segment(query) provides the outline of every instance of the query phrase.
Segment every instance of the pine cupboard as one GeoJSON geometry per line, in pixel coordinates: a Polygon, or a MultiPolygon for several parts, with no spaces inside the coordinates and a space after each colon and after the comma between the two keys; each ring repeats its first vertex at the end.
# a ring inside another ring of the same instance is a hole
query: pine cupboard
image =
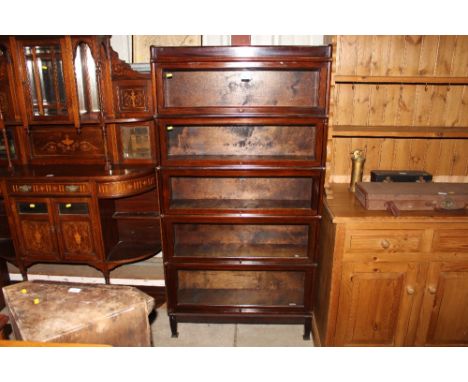
{"type": "Polygon", "coordinates": [[[468,222],[466,213],[451,215],[440,213],[427,214],[414,212],[407,212],[396,218],[383,211],[366,211],[348,190],[346,185],[333,185],[334,198],[326,201],[322,223],[322,240],[320,245],[314,314],[314,337],[317,343],[327,346],[468,346],[468,222]]]}

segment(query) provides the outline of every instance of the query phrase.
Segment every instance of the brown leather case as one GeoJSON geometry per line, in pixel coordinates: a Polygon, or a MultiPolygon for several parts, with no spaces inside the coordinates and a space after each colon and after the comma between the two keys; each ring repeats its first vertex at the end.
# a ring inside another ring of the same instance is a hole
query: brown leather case
{"type": "Polygon", "coordinates": [[[395,208],[398,210],[414,211],[423,210],[442,210],[449,211],[466,209],[468,205],[468,183],[393,183],[361,182],[356,185],[355,196],[366,209],[371,210],[385,210],[395,208]]]}

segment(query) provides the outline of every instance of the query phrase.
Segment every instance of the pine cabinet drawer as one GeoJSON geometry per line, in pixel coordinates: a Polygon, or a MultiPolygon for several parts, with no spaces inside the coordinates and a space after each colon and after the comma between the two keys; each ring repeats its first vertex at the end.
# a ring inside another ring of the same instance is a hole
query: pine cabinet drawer
{"type": "Polygon", "coordinates": [[[435,231],[432,243],[432,250],[435,252],[457,252],[468,253],[468,229],[441,229],[435,231]]]}
{"type": "Polygon", "coordinates": [[[422,251],[424,230],[372,230],[349,230],[345,236],[345,253],[353,254],[364,253],[413,253],[422,251]]]}

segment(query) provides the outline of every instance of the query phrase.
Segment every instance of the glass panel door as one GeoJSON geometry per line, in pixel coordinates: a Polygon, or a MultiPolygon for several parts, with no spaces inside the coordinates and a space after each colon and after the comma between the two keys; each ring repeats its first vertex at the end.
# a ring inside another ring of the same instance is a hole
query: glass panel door
{"type": "Polygon", "coordinates": [[[79,107],[80,116],[88,116],[92,113],[98,113],[99,111],[98,86],[96,72],[96,65],[90,48],[87,43],[81,42],[76,48],[74,64],[78,95],[79,107]]]}
{"type": "Polygon", "coordinates": [[[62,57],[61,47],[58,41],[47,45],[36,45],[24,46],[23,51],[25,58],[27,77],[28,77],[32,111],[33,116],[60,116],[68,114],[67,107],[62,57]]]}

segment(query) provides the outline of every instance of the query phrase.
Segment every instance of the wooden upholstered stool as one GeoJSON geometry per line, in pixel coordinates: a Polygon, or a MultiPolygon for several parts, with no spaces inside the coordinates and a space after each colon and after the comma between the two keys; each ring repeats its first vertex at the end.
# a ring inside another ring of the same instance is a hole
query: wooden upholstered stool
{"type": "Polygon", "coordinates": [[[66,284],[43,282],[23,282],[3,288],[6,304],[9,309],[10,321],[14,333],[17,340],[41,342],[47,342],[105,344],[115,346],[151,346],[151,333],[148,318],[148,314],[154,309],[154,299],[134,287],[110,285],[66,284]]]}

